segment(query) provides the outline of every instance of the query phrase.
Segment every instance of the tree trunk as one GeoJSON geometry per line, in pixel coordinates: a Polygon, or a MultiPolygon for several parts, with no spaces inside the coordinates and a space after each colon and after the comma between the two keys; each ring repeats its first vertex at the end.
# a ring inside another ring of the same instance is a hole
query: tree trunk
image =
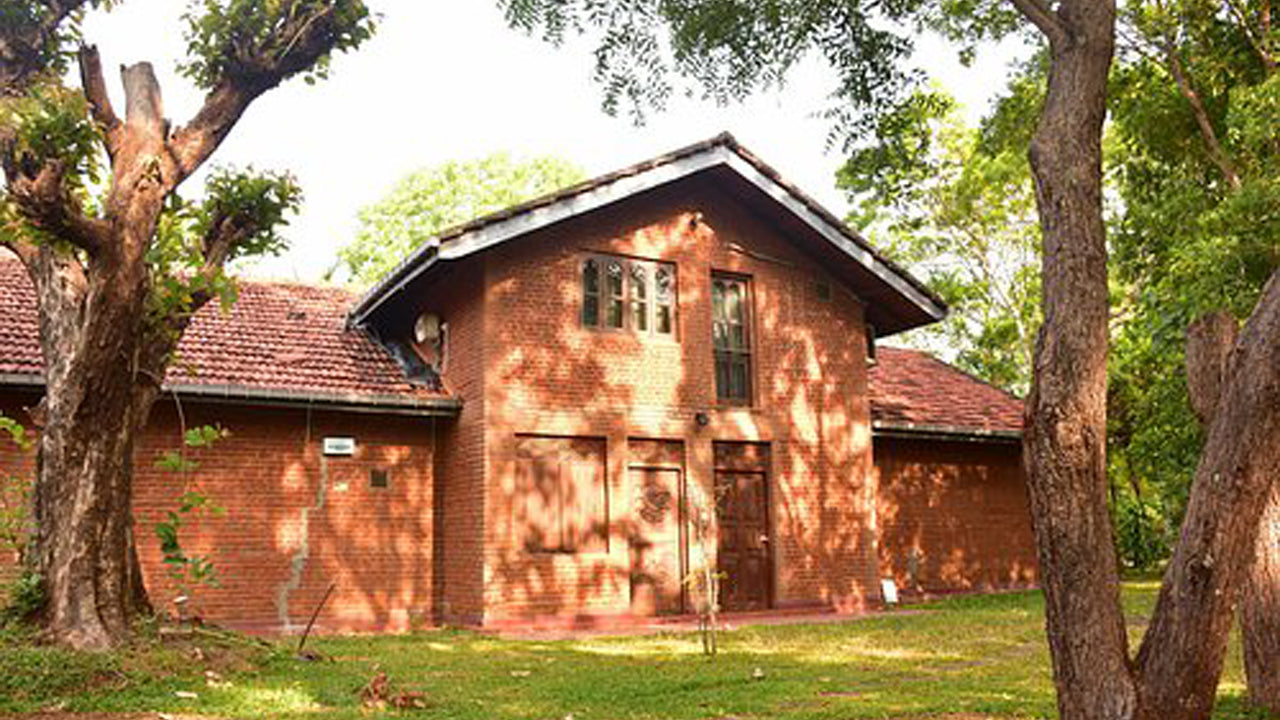
{"type": "Polygon", "coordinates": [[[1024,445],[1030,498],[1046,603],[1046,617],[1060,716],[1065,720],[1131,719],[1137,707],[1136,685],[1129,664],[1111,525],[1106,503],[1105,442],[1106,360],[1108,313],[1105,235],[1101,202],[1101,130],[1105,114],[1106,84],[1113,50],[1114,6],[1107,2],[1063,2],[1055,13],[1036,19],[1050,39],[1051,55],[1048,95],[1029,151],[1044,242],[1042,300],[1045,319],[1036,344],[1033,387],[1027,401],[1024,445]]]}
{"type": "MultiPolygon", "coordinates": [[[[1249,695],[1254,703],[1280,714],[1280,669],[1277,654],[1280,643],[1280,485],[1273,480],[1259,524],[1253,559],[1245,584],[1240,616],[1245,666],[1249,695]]],[[[1236,340],[1236,322],[1229,314],[1222,311],[1197,320],[1188,330],[1187,361],[1188,380],[1192,404],[1201,422],[1208,426],[1217,415],[1222,385],[1231,371],[1228,365],[1236,340]]]]}
{"type": "Polygon", "coordinates": [[[1272,276],[1245,327],[1236,338],[1234,319],[1221,312],[1196,321],[1188,331],[1188,384],[1194,410],[1210,429],[1193,484],[1181,535],[1168,568],[1154,614],[1136,659],[1142,682],[1142,704],[1147,717],[1172,720],[1208,718],[1213,706],[1236,602],[1257,549],[1263,509],[1280,473],[1280,274],[1272,276]]]}
{"type": "Polygon", "coordinates": [[[1273,481],[1269,498],[1259,530],[1254,561],[1246,586],[1242,604],[1241,621],[1244,660],[1250,700],[1280,716],[1280,614],[1280,482],[1273,481]]]}
{"type": "Polygon", "coordinates": [[[53,249],[43,247],[31,273],[37,287],[46,369],[46,393],[36,415],[40,431],[34,504],[38,532],[33,549],[36,568],[45,580],[45,626],[53,640],[78,649],[106,649],[126,639],[131,617],[147,608],[132,533],[132,456],[137,420],[148,409],[137,406],[134,361],[138,353],[139,327],[146,284],[141,263],[132,269],[109,261],[92,263],[92,273],[86,273],[74,257],[59,257],[53,249]]]}

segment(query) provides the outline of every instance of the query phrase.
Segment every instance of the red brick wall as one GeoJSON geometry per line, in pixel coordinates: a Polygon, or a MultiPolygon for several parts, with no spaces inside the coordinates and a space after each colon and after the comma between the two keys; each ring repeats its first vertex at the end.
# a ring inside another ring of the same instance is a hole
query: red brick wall
{"type": "MultiPolygon", "coordinates": [[[[208,556],[218,572],[220,587],[195,586],[191,607],[209,620],[247,629],[301,629],[332,583],[336,586],[317,623],[324,631],[405,629],[432,620],[433,420],[416,418],[222,405],[183,404],[187,427],[218,423],[232,434],[212,448],[186,451],[199,467],[185,474],[158,468],[155,461],[164,453],[181,447],[180,426],[171,400],[158,405],[135,454],[135,500],[136,535],[152,601],[160,610],[170,610],[177,590],[165,571],[154,527],[185,490],[197,490],[227,510],[225,515],[204,514],[179,532],[186,554],[208,556]],[[321,439],[326,436],[351,436],[358,442],[355,457],[322,457],[321,439]],[[370,488],[370,469],[389,470],[388,488],[370,488]]],[[[11,468],[11,458],[0,443],[0,471],[11,468]]]]}
{"type": "Polygon", "coordinates": [[[881,573],[894,579],[902,591],[929,593],[984,590],[1030,586],[1036,582],[1036,555],[1018,443],[947,442],[880,437],[874,441],[876,465],[880,478],[879,512],[881,573]]]}
{"type": "Polygon", "coordinates": [[[486,257],[485,325],[487,493],[485,596],[487,623],[537,616],[626,613],[630,604],[629,556],[625,533],[632,520],[626,485],[629,438],[682,440],[691,502],[710,507],[713,440],[770,442],[775,601],[780,605],[828,605],[847,610],[859,608],[877,591],[873,517],[874,477],[871,471],[861,304],[774,229],[710,185],[695,180],[548,229],[491,250],[486,257]],[[517,543],[514,440],[519,433],[606,439],[612,540],[602,553],[531,554],[517,543]],[[591,251],[675,263],[678,275],[677,341],[580,327],[579,263],[591,251]],[[754,293],[753,342],[754,406],[746,408],[717,405],[711,335],[710,283],[713,270],[749,275],[754,293]],[[832,298],[820,300],[814,282],[829,282],[832,298]],[[694,420],[698,412],[708,413],[709,425],[700,428],[694,420]]]}
{"type": "MultiPolygon", "coordinates": [[[[482,541],[484,529],[485,420],[484,329],[483,258],[466,261],[450,275],[433,286],[429,295],[419,298],[410,316],[420,312],[434,313],[447,324],[443,352],[442,377],[448,391],[464,403],[458,418],[437,423],[436,489],[436,546],[449,549],[438,555],[433,573],[439,592],[434,614],[438,622],[454,624],[480,624],[483,613],[484,562],[482,541]]],[[[426,358],[438,358],[439,348],[419,348],[426,358]]]]}

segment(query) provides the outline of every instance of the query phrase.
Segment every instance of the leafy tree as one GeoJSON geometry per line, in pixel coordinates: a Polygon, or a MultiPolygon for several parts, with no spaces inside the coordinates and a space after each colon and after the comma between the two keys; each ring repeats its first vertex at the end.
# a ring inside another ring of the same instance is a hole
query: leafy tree
{"type": "Polygon", "coordinates": [[[638,104],[664,100],[672,70],[693,79],[715,97],[734,97],[779,81],[800,56],[817,51],[831,64],[840,82],[833,95],[842,106],[829,110],[837,136],[850,140],[875,129],[877,119],[911,101],[914,78],[900,68],[911,47],[910,31],[928,26],[971,43],[1018,32],[1037,37],[1045,46],[1046,90],[1027,146],[1042,240],[1042,326],[1035,350],[1024,452],[1046,604],[1047,630],[1062,718],[1207,718],[1214,699],[1234,603],[1252,555],[1264,499],[1280,469],[1280,384],[1273,381],[1280,337],[1280,282],[1273,278],[1219,371],[1223,380],[1188,504],[1187,519],[1150,626],[1136,657],[1129,656],[1105,488],[1106,361],[1110,315],[1102,178],[1102,133],[1116,33],[1116,6],[1109,0],[1022,0],[952,3],[836,1],[646,0],[642,2],[505,0],[509,22],[557,42],[568,32],[592,30],[598,37],[596,76],[604,85],[606,109],[615,109],[621,97],[638,104]]]}
{"type": "Polygon", "coordinates": [[[856,149],[837,174],[837,184],[849,193],[859,207],[850,218],[851,223],[870,227],[890,255],[921,277],[949,304],[949,314],[942,322],[912,331],[903,341],[928,347],[943,344],[959,351],[954,361],[965,370],[1022,396],[1028,391],[1035,331],[1039,324],[1039,241],[1031,182],[1024,155],[1018,148],[1002,147],[995,121],[980,131],[965,127],[953,100],[940,91],[924,91],[897,110],[881,118],[880,143],[856,149]]]}
{"type": "MultiPolygon", "coordinates": [[[[1235,318],[1248,317],[1280,263],[1280,145],[1274,121],[1280,113],[1280,80],[1275,71],[1276,30],[1271,26],[1269,1],[1184,3],[1141,2],[1125,8],[1121,65],[1112,81],[1112,112],[1117,150],[1111,164],[1125,210],[1112,235],[1114,269],[1123,294],[1111,376],[1110,447],[1113,467],[1122,470],[1135,489],[1145,485],[1176,528],[1196,487],[1190,469],[1210,433],[1218,391],[1198,401],[1183,379],[1185,365],[1193,391],[1197,385],[1197,364],[1188,343],[1184,354],[1184,328],[1210,311],[1225,311],[1233,332],[1212,339],[1228,349],[1234,337],[1235,318]]],[[[1273,473],[1270,501],[1260,500],[1270,518],[1262,523],[1251,582],[1243,601],[1242,613],[1250,694],[1261,703],[1280,713],[1280,684],[1274,665],[1274,648],[1280,645],[1280,565],[1274,549],[1280,541],[1280,505],[1273,473]]]]}
{"type": "Polygon", "coordinates": [[[185,125],[173,127],[164,115],[160,89],[149,62],[121,68],[127,106],[122,119],[112,106],[96,48],[80,44],[80,22],[86,11],[109,8],[112,0],[7,0],[0,8],[0,152],[6,182],[0,200],[0,244],[21,259],[37,290],[46,393],[34,416],[39,432],[34,511],[38,530],[29,560],[45,585],[45,621],[50,637],[71,647],[97,649],[115,646],[127,637],[131,617],[148,608],[134,549],[130,502],[134,437],[145,423],[177,343],[194,313],[212,299],[231,302],[235,289],[223,269],[230,259],[280,251],[284,242],[276,231],[301,198],[290,175],[219,169],[208,180],[202,202],[180,197],[179,186],[207,161],[256,98],[292,76],[324,77],[333,52],[354,49],[371,35],[374,21],[361,0],[236,0],[193,2],[184,18],[188,55],[180,71],[206,93],[204,105],[185,125]],[[62,78],[74,59],[79,65],[80,87],[67,86],[62,78]]]}
{"type": "Polygon", "coordinates": [[[446,228],[554,191],[586,179],[583,171],[568,161],[552,156],[537,157],[519,162],[503,151],[484,158],[466,161],[453,161],[413,172],[397,183],[384,198],[360,210],[360,226],[353,241],[339,250],[339,261],[358,283],[370,285],[387,273],[422,243],[446,228]]]}

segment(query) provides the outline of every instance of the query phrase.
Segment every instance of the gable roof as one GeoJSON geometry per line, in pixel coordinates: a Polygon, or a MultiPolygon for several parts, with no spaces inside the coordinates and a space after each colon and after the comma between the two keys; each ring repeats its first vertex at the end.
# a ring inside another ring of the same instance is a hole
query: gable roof
{"type": "Polygon", "coordinates": [[[964,372],[922,351],[881,346],[877,350],[877,364],[869,370],[869,389],[873,429],[879,434],[897,433],[1002,437],[1012,439],[1020,437],[1023,425],[1023,402],[1015,396],[964,372]]]}
{"type": "Polygon", "coordinates": [[[785,217],[792,226],[823,241],[848,263],[859,285],[857,290],[868,302],[868,317],[882,336],[940,320],[946,313],[945,303],[926,286],[876,251],[869,242],[739,144],[729,133],[724,134],[595,178],[445,230],[424,243],[362,296],[350,313],[353,324],[364,325],[383,304],[438,264],[459,260],[499,244],[696,174],[710,173],[737,190],[739,196],[770,207],[777,217],[785,217]]]}
{"type": "MultiPolygon", "coordinates": [[[[392,357],[360,330],[346,327],[346,313],[354,297],[343,289],[290,283],[241,281],[238,300],[224,313],[215,301],[199,311],[180,342],[177,357],[166,373],[165,388],[182,394],[210,399],[339,407],[347,410],[371,409],[422,414],[455,412],[459,403],[444,392],[419,387],[408,382],[392,357]]],[[[43,385],[35,289],[21,263],[0,249],[0,384],[43,385]]]]}

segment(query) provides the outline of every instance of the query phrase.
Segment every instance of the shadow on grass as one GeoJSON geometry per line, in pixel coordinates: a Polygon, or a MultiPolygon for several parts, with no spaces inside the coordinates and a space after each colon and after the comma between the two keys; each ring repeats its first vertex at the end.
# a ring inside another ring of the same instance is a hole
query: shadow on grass
{"type": "MultiPolygon", "coordinates": [[[[320,662],[301,662],[285,651],[226,642],[207,647],[153,644],[128,653],[93,658],[6,640],[0,647],[0,711],[29,711],[55,704],[76,711],[163,711],[234,717],[367,717],[357,693],[377,672],[386,672],[396,690],[425,692],[428,708],[403,712],[423,718],[633,718],[638,719],[731,718],[904,718],[959,713],[966,717],[1054,717],[1054,698],[1043,634],[1043,603],[1036,592],[953,599],[927,605],[928,612],[893,614],[841,623],[742,628],[725,634],[722,654],[713,660],[701,656],[696,635],[592,638],[566,641],[509,641],[467,631],[445,630],[406,636],[320,638],[313,646],[328,658],[320,662]],[[179,691],[198,695],[185,699],[173,694],[179,691]]],[[[1240,720],[1265,717],[1246,708],[1238,663],[1228,667],[1215,719],[1240,720]]],[[[1150,601],[1143,589],[1126,590],[1126,604],[1149,613],[1150,601]]]]}

